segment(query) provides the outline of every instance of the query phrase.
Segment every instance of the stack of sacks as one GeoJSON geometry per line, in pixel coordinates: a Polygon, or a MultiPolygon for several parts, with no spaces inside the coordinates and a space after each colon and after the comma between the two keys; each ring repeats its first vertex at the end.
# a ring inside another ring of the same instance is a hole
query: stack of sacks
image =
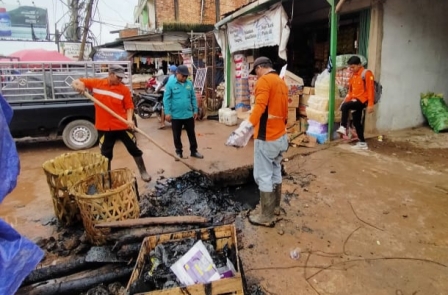
{"type": "MultiPolygon", "coordinates": [[[[307,135],[317,138],[318,143],[325,143],[328,137],[328,108],[329,102],[328,97],[323,97],[316,95],[311,95],[308,101],[308,105],[306,110],[308,119],[308,124],[307,135]]],[[[343,99],[337,97],[335,105],[335,122],[339,122],[341,118],[341,112],[338,110],[343,100],[343,99]]],[[[335,123],[335,130],[337,127],[335,123]]]]}

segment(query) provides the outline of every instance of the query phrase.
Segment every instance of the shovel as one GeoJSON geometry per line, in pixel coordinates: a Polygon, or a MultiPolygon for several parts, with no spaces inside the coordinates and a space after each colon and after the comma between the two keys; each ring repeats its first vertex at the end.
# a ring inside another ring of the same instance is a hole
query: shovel
{"type": "MultiPolygon", "coordinates": [[[[197,168],[194,167],[188,163],[184,161],[184,159],[178,157],[172,153],[171,153],[166,150],[152,139],[150,136],[143,131],[137,127],[135,127],[135,131],[139,132],[141,134],[145,137],[157,147],[167,154],[174,158],[176,161],[180,161],[181,162],[189,168],[194,171],[198,171],[199,172],[197,168]]],[[[127,124],[127,121],[123,118],[114,112],[114,111],[98,100],[96,99],[86,91],[85,90],[84,94],[87,98],[93,101],[93,102],[101,107],[113,116],[122,122],[126,124],[127,124]]]]}

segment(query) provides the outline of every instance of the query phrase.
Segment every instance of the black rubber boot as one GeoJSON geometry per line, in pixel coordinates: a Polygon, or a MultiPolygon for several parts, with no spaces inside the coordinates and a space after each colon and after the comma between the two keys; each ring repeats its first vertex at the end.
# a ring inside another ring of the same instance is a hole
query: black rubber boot
{"type": "Polygon", "coordinates": [[[142,157],[141,156],[139,157],[134,157],[134,159],[136,163],[142,180],[146,182],[150,182],[151,180],[151,176],[147,173],[145,165],[142,157]]]}
{"type": "Polygon", "coordinates": [[[274,217],[275,201],[275,192],[264,192],[260,191],[260,206],[261,212],[255,212],[249,215],[249,220],[252,224],[256,225],[260,225],[270,227],[275,227],[276,218],[274,217]]]}
{"type": "Polygon", "coordinates": [[[281,182],[280,184],[276,184],[274,185],[275,203],[274,214],[278,216],[282,214],[283,212],[286,216],[286,213],[283,208],[282,209],[280,205],[281,203],[282,185],[281,182]]]}

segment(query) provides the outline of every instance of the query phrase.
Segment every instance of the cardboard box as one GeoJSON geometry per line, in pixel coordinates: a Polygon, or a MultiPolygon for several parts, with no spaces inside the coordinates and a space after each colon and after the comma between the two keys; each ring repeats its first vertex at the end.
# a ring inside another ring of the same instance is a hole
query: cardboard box
{"type": "Polygon", "coordinates": [[[299,85],[293,84],[295,85],[288,85],[288,94],[289,96],[298,95],[302,95],[303,93],[303,87],[299,85]]]}
{"type": "Polygon", "coordinates": [[[305,116],[306,118],[307,114],[306,110],[307,106],[303,104],[299,104],[299,109],[298,109],[300,117],[301,116],[305,116]]]}
{"type": "Polygon", "coordinates": [[[286,71],[285,75],[284,80],[287,86],[291,85],[295,85],[302,86],[304,85],[303,79],[289,71],[286,71]]]}
{"type": "Polygon", "coordinates": [[[294,125],[297,119],[296,114],[296,108],[290,107],[288,109],[288,115],[287,126],[291,126],[294,125]]]}
{"type": "Polygon", "coordinates": [[[301,104],[307,106],[308,106],[308,101],[311,95],[307,94],[303,94],[300,98],[299,100],[299,104],[301,104]]]}
{"type": "Polygon", "coordinates": [[[288,99],[288,107],[291,107],[298,108],[300,99],[300,96],[299,95],[295,95],[293,96],[289,96],[288,99]]]}
{"type": "Polygon", "coordinates": [[[303,90],[303,95],[315,95],[315,89],[311,87],[304,87],[303,90]]]}

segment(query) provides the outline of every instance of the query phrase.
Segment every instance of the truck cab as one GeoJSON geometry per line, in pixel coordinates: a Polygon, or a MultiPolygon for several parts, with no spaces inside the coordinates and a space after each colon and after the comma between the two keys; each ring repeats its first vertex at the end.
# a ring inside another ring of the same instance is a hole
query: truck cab
{"type": "Polygon", "coordinates": [[[95,120],[95,111],[93,103],[89,99],[73,90],[71,86],[72,81],[81,77],[98,78],[107,78],[109,65],[118,64],[124,67],[129,75],[122,81],[132,90],[130,62],[123,61],[119,62],[22,62],[6,62],[0,61],[1,93],[14,110],[14,114],[10,126],[11,133],[14,138],[33,137],[62,138],[66,146],[73,150],[78,150],[90,148],[97,142],[98,133],[94,126],[95,120]]]}

